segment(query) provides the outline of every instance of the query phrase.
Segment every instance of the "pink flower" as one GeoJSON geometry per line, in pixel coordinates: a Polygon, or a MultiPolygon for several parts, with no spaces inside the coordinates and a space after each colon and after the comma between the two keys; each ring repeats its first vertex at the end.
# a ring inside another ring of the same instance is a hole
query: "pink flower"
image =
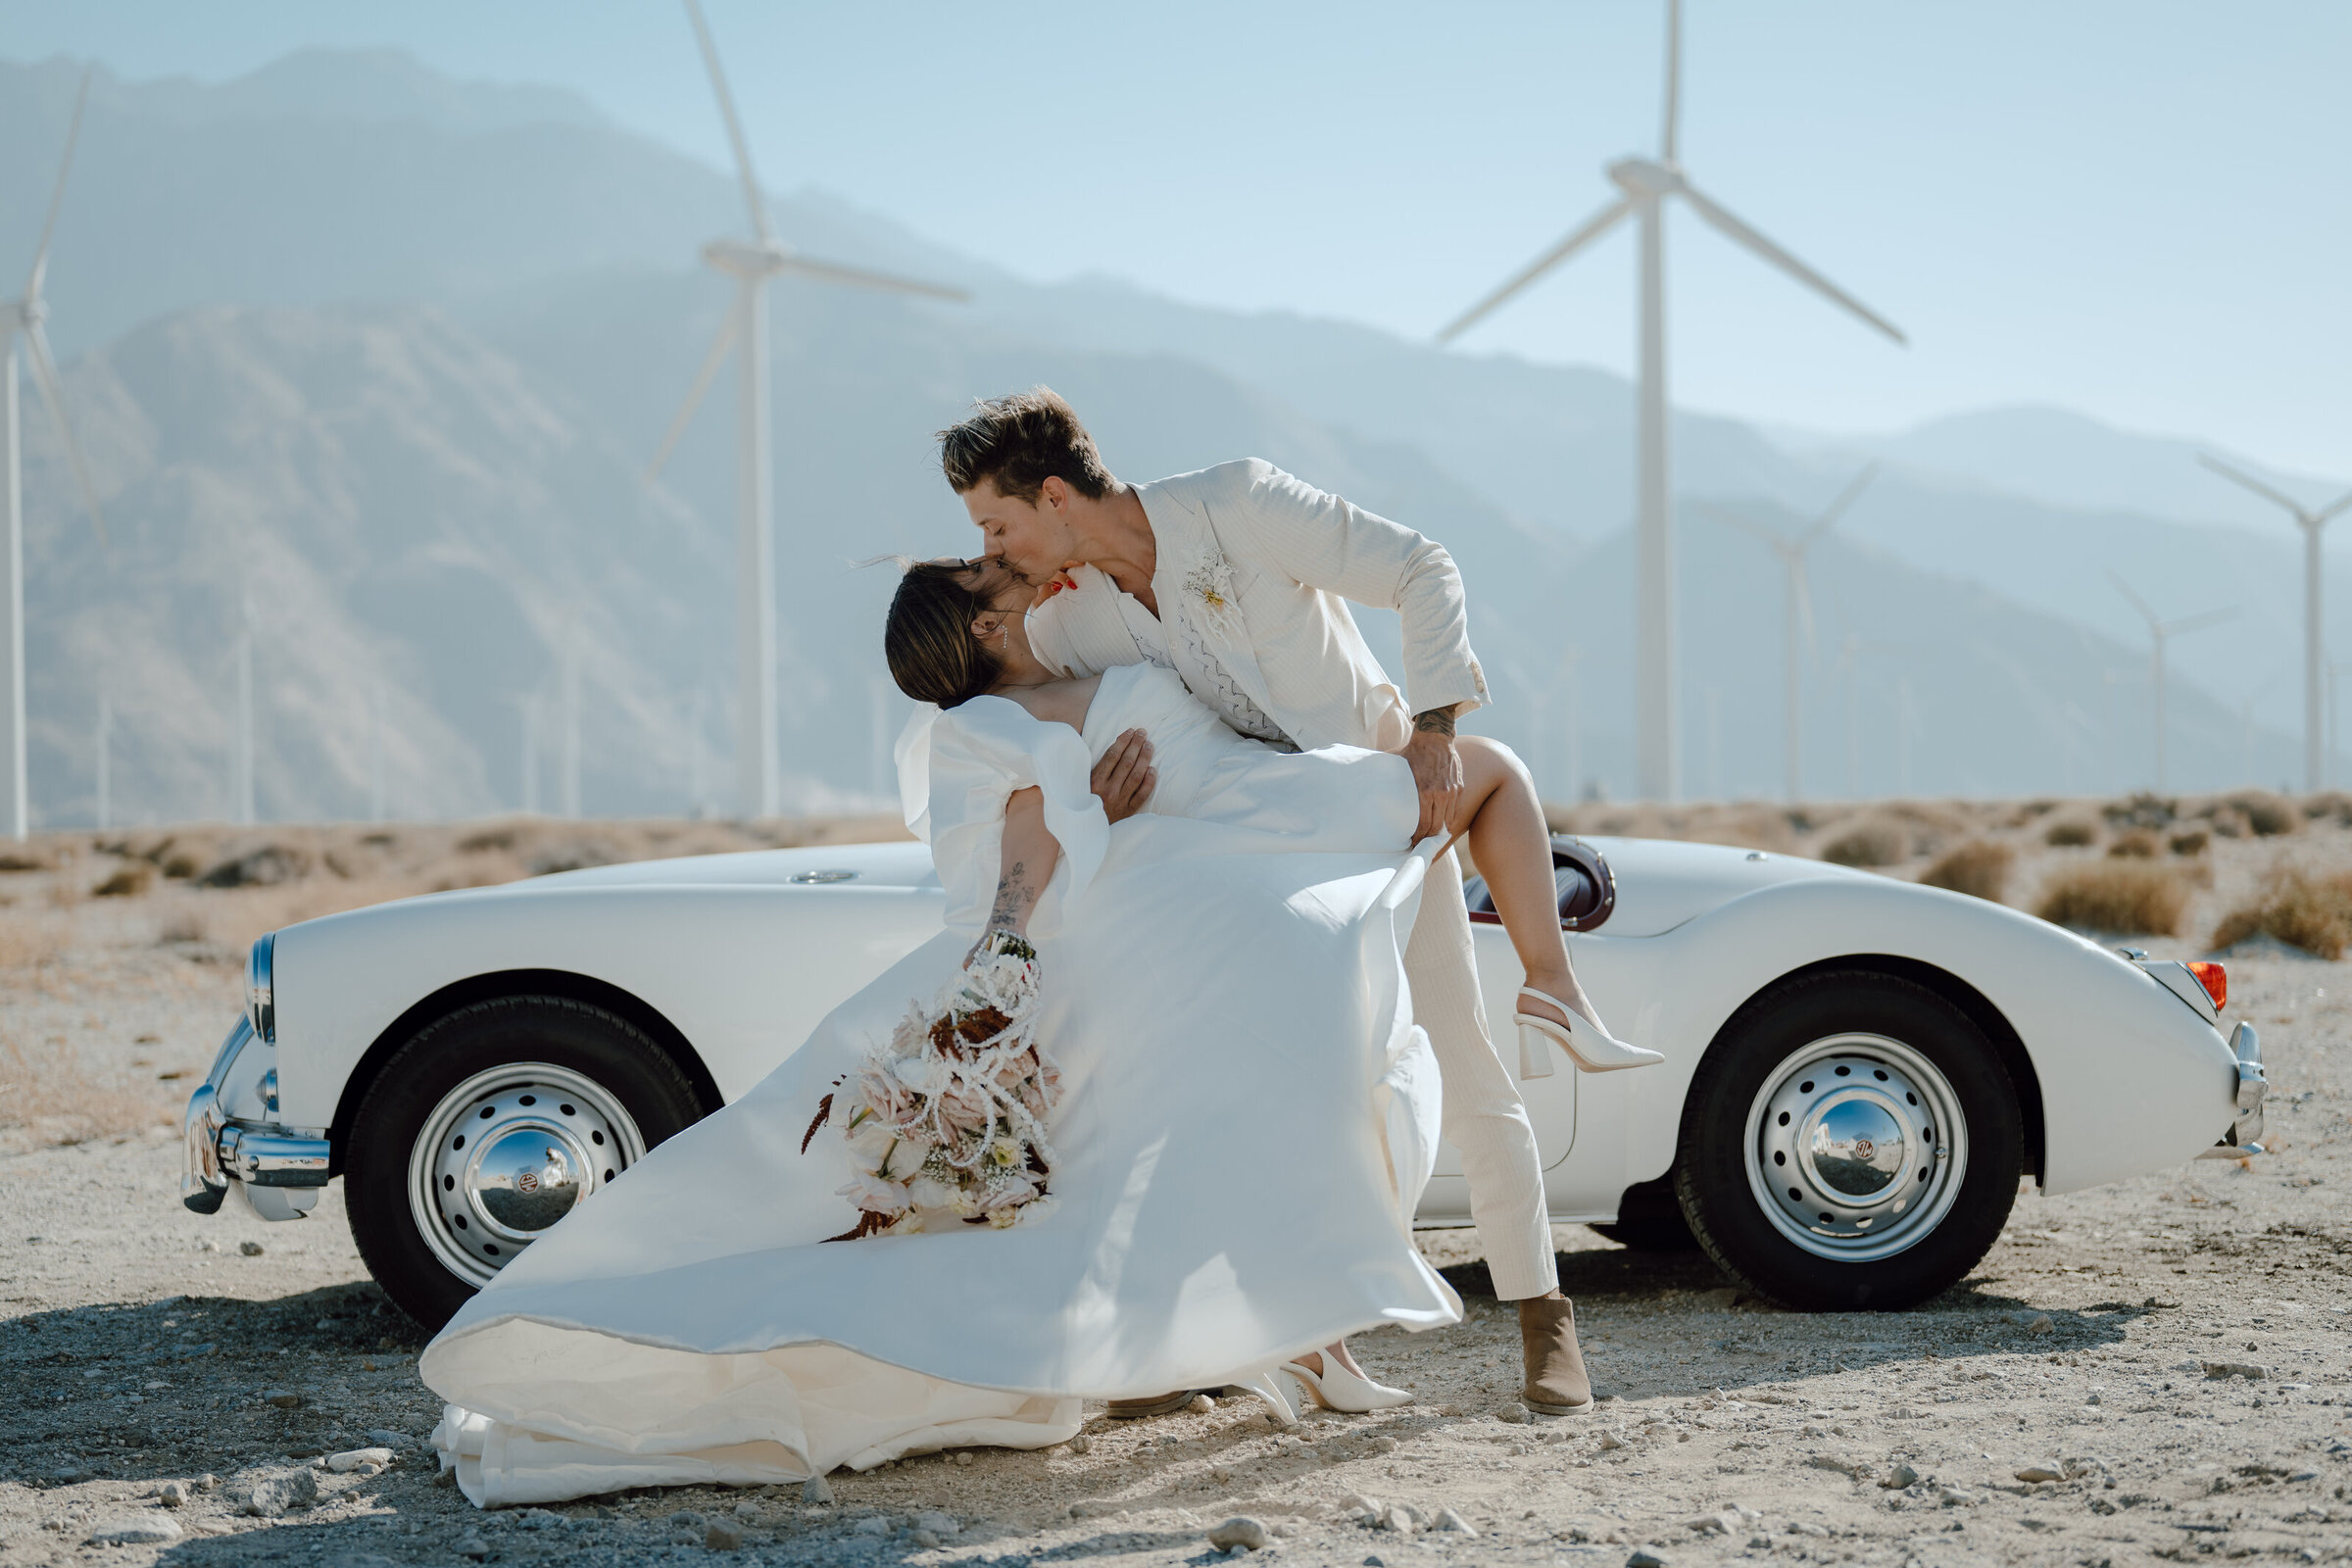
{"type": "Polygon", "coordinates": [[[907,1195],[904,1185],[872,1173],[861,1173],[837,1190],[837,1195],[847,1198],[859,1209],[885,1215],[899,1215],[908,1208],[907,1195]]]}

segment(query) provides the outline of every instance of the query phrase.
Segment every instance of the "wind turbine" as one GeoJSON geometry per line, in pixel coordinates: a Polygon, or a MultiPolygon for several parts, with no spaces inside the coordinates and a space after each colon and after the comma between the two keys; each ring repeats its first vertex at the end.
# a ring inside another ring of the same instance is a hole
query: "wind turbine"
{"type": "Polygon", "coordinates": [[[2214,610],[2169,621],[2161,620],[2152,610],[2117,573],[2109,572],[2110,580],[2147,621],[2151,636],[2151,678],[2153,693],[2155,734],[2154,747],[2155,771],[2154,788],[2160,795],[2166,787],[2166,649],[2171,637],[2214,625],[2233,617],[2238,612],[2236,607],[2214,610]]]}
{"type": "Polygon", "coordinates": [[[1897,342],[1908,343],[1902,332],[1691,184],[1678,159],[1681,0],[1667,0],[1663,125],[1660,158],[1626,157],[1607,166],[1604,172],[1621,194],[1550,249],[1442,329],[1436,340],[1447,343],[1628,218],[1638,220],[1640,239],[1636,691],[1638,787],[1646,798],[1672,801],[1680,792],[1675,573],[1670,487],[1662,221],[1667,201],[1678,196],[1707,224],[1897,342]]]}
{"type": "Polygon", "coordinates": [[[6,541],[0,549],[0,659],[5,659],[5,695],[0,697],[0,806],[10,837],[21,841],[27,836],[29,821],[26,729],[22,466],[18,338],[24,340],[34,380],[56,425],[82,499],[103,547],[107,543],[102,514],[82,452],[65,411],[57,367],[42,325],[48,313],[43,295],[50,246],[87,98],[91,73],[84,73],[34,260],[22,297],[0,307],[0,348],[4,348],[5,371],[0,373],[0,418],[5,424],[6,541]]]}
{"type": "Polygon", "coordinates": [[[2345,494],[2322,509],[2308,509],[2270,485],[2211,456],[2200,453],[2199,460],[2208,468],[2288,511],[2303,531],[2305,546],[2305,703],[2307,790],[2316,792],[2324,786],[2323,668],[2325,658],[2322,535],[2327,522],[2352,506],[2352,493],[2345,494]]]}
{"type": "Polygon", "coordinates": [[[1877,464],[1867,466],[1815,520],[1793,539],[1786,538],[1720,505],[1700,502],[1701,509],[1720,521],[1760,539],[1779,557],[1786,569],[1785,631],[1785,741],[1786,798],[1791,805],[1801,799],[1800,666],[1798,645],[1800,625],[1806,644],[1814,642],[1814,621],[1806,564],[1807,551],[1829,531],[1876,476],[1877,464]]]}
{"type": "Polygon", "coordinates": [[[822,281],[956,301],[969,299],[965,291],[804,256],[774,237],[715,45],[696,0],[684,0],[728,134],[753,230],[750,243],[730,238],[710,242],[701,253],[706,264],[736,280],[736,300],[645,475],[648,484],[661,472],[729,353],[738,354],[737,774],[740,808],[746,815],[770,816],[780,809],[770,410],[766,283],[785,272],[822,281]]]}

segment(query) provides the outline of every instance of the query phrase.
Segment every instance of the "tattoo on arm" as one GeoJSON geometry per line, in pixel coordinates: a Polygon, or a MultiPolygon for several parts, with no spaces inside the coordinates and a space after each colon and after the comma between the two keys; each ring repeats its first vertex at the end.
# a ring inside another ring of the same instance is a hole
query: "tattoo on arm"
{"type": "Polygon", "coordinates": [[[1016,861],[1003,870],[989,923],[991,929],[1019,930],[1036,900],[1038,891],[1032,886],[1026,861],[1016,861]]]}
{"type": "Polygon", "coordinates": [[[1456,733],[1453,708],[1449,706],[1442,709],[1435,709],[1416,715],[1414,721],[1415,732],[1442,735],[1451,737],[1456,733]]]}

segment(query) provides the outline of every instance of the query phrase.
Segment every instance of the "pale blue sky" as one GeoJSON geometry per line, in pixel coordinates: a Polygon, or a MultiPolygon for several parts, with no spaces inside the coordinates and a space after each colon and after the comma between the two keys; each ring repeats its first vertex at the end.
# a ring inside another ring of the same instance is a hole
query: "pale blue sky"
{"type": "MultiPolygon", "coordinates": [[[[2204,436],[2284,467],[2352,475],[2352,305],[2340,280],[2352,225],[2352,119],[2342,110],[2352,8],[2327,0],[1782,1],[1689,0],[1685,165],[1709,192],[1911,332],[1914,347],[1897,350],[1684,217],[1669,229],[1674,394],[1684,405],[1824,429],[1884,429],[1988,403],[2057,402],[2132,428],[2204,436]]],[[[1662,0],[1437,6],[1363,0],[1330,3],[763,5],[707,0],[769,185],[818,185],[1034,278],[1102,271],[1199,302],[1335,315],[1424,335],[1602,203],[1602,162],[1657,143],[1662,0]]],[[[303,44],[395,44],[457,75],[574,86],[625,124],[718,163],[724,143],[682,13],[662,0],[631,4],[121,0],[69,6],[0,0],[0,49],[13,57],[95,56],[124,75],[230,76],[303,44]]],[[[1628,368],[1632,350],[1632,240],[1621,235],[1479,329],[1466,347],[1628,368]]]]}

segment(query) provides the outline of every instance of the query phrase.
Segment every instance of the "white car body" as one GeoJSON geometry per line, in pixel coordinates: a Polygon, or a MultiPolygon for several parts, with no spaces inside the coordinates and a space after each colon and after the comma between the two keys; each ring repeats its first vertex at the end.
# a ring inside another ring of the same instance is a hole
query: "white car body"
{"type": "MultiPolygon", "coordinates": [[[[1686,1095],[1700,1060],[1740,1006],[1786,977],[1834,961],[1917,977],[1962,1006],[2003,1053],[2025,1119],[2025,1167],[2047,1193],[2068,1192],[2174,1166],[2222,1147],[2236,1153],[2260,1131],[2260,1066],[2250,1028],[2226,1042],[2213,1001],[2181,965],[2139,961],[2003,906],[1811,860],[1709,845],[1594,839],[1616,874],[1616,906],[1598,930],[1569,936],[1578,974],[1616,1034],[1665,1054],[1662,1066],[1597,1076],[1561,1069],[1522,1084],[1543,1154],[1549,1210],[1559,1221],[1613,1221],[1627,1189],[1666,1174],[1676,1157],[1686,1095]]],[[[293,1217],[315,1200],[375,1066],[443,1003],[513,976],[567,976],[650,1014],[709,1102],[733,1102],[781,1062],[831,1008],[940,929],[945,900],[924,845],[906,843],[774,851],[619,865],[388,904],[286,927],[259,955],[274,1043],[231,1043],[190,1110],[190,1207],[233,1188],[269,1217],[293,1217]]],[[[1485,924],[1475,930],[1488,1017],[1505,1046],[1519,971],[1503,931],[1485,924]]],[[[1469,1194],[1448,1149],[1418,1213],[1425,1228],[1467,1225],[1469,1194]]]]}

